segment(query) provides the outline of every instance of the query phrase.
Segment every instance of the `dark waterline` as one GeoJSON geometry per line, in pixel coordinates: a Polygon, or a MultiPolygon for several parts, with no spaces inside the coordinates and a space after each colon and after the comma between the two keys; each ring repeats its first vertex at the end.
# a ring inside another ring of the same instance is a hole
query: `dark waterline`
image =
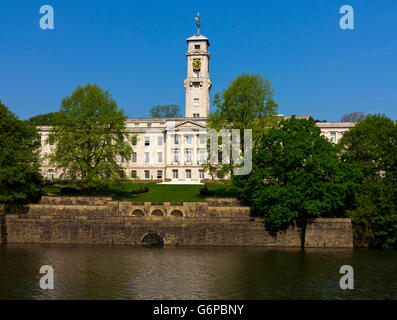
{"type": "Polygon", "coordinates": [[[298,249],[183,247],[145,248],[126,246],[47,245],[8,244],[0,247],[0,299],[397,299],[397,251],[391,251],[347,249],[298,249]],[[354,290],[342,290],[339,286],[339,270],[342,265],[350,265],[354,268],[355,284],[354,290]],[[40,270],[41,265],[51,265],[54,269],[55,290],[43,290],[39,288],[40,270]]]}

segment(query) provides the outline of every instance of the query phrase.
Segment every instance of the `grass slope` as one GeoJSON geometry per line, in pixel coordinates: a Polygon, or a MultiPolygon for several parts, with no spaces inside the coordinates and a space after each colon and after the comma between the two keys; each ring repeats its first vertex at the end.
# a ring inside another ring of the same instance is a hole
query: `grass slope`
{"type": "MultiPolygon", "coordinates": [[[[129,184],[114,185],[108,190],[106,192],[94,194],[100,196],[111,195],[117,198],[130,201],[142,202],[146,201],[159,202],[169,201],[170,202],[190,202],[205,201],[206,197],[199,193],[200,189],[204,187],[201,185],[167,185],[144,183],[127,183],[129,184]],[[144,186],[149,186],[149,192],[140,194],[133,194],[130,192],[144,186]]],[[[214,194],[210,197],[237,197],[237,191],[230,186],[218,184],[207,185],[208,189],[214,191],[214,194]]],[[[60,195],[58,188],[51,186],[47,186],[43,188],[43,192],[60,195]]],[[[84,195],[83,193],[75,194],[76,195],[84,195]]]]}

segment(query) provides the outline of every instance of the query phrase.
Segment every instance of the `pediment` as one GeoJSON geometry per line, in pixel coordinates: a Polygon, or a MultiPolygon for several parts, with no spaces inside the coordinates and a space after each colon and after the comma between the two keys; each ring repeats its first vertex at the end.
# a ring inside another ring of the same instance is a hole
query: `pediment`
{"type": "Polygon", "coordinates": [[[175,130],[207,130],[207,127],[193,121],[187,120],[175,126],[175,130]]]}

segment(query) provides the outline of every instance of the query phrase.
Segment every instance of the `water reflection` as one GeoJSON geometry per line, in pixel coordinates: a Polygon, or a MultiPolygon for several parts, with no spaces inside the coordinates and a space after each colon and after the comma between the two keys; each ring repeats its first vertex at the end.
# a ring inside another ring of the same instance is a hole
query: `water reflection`
{"type": "Polygon", "coordinates": [[[28,245],[9,244],[0,248],[0,299],[7,299],[369,299],[397,299],[397,276],[396,269],[397,253],[392,251],[340,249],[305,249],[231,248],[142,248],[127,246],[28,245]],[[345,264],[353,266],[355,273],[355,289],[343,291],[339,287],[339,267],[345,264]],[[45,264],[52,265],[55,273],[55,290],[43,290],[39,289],[40,267],[45,264]]]}

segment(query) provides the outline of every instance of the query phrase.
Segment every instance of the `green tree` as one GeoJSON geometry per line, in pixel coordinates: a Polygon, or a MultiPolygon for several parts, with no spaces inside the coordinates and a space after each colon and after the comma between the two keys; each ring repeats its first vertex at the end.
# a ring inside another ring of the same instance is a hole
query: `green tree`
{"type": "Polygon", "coordinates": [[[45,114],[40,114],[32,117],[27,120],[28,123],[34,126],[52,126],[57,124],[57,121],[59,114],[58,112],[53,112],[45,114]]]}
{"type": "MultiPolygon", "coordinates": [[[[245,150],[243,141],[244,133],[244,129],[252,129],[252,138],[254,146],[264,131],[276,125],[278,119],[277,114],[278,106],[273,99],[274,95],[273,89],[270,81],[261,77],[260,75],[243,73],[230,82],[230,85],[223,91],[215,94],[213,104],[216,108],[216,111],[210,115],[207,124],[210,129],[220,130],[225,129],[227,130],[236,129],[240,130],[241,144],[241,151],[245,150]]],[[[226,165],[214,165],[208,161],[206,168],[213,176],[218,171],[222,177],[231,172],[234,164],[226,165]]],[[[219,149],[221,150],[221,139],[219,139],[219,149]]],[[[219,157],[222,156],[220,151],[219,157]]]]}
{"type": "Polygon", "coordinates": [[[359,165],[365,178],[359,188],[357,193],[355,209],[350,214],[352,219],[355,243],[360,246],[391,248],[397,248],[397,133],[397,127],[394,121],[383,115],[375,114],[369,116],[345,133],[339,144],[345,148],[344,156],[359,165]]]}
{"type": "Polygon", "coordinates": [[[84,87],[78,86],[73,93],[62,100],[58,125],[53,128],[48,140],[54,142],[56,146],[54,152],[49,155],[50,161],[61,170],[63,178],[79,181],[86,186],[94,186],[108,179],[116,179],[123,178],[122,169],[119,163],[122,158],[126,162],[131,158],[132,148],[129,142],[130,138],[125,132],[125,123],[126,117],[123,111],[119,109],[108,91],[105,91],[97,86],[88,84],[84,87]]]}
{"type": "Polygon", "coordinates": [[[356,122],[364,120],[367,116],[365,113],[361,112],[350,112],[352,113],[345,114],[341,117],[341,121],[344,122],[356,122]]]}
{"type": "Polygon", "coordinates": [[[24,121],[20,120],[4,105],[0,102],[0,203],[12,203],[34,201],[39,198],[42,184],[42,177],[39,170],[39,156],[38,151],[40,147],[40,136],[35,127],[30,125],[24,121]]]}
{"type": "Polygon", "coordinates": [[[397,128],[395,122],[384,115],[375,114],[377,115],[370,115],[364,120],[358,123],[352,128],[344,134],[340,142],[341,146],[345,147],[347,152],[351,155],[352,159],[363,167],[366,176],[370,177],[391,176],[396,180],[397,176],[397,128]]]}
{"type": "Polygon", "coordinates": [[[287,226],[292,223],[296,223],[298,219],[303,219],[322,216],[341,216],[353,205],[354,193],[356,186],[355,178],[359,178],[359,171],[352,165],[341,160],[338,154],[338,149],[326,138],[321,135],[321,131],[315,124],[313,119],[297,119],[293,117],[279,123],[277,127],[269,129],[266,133],[263,133],[253,152],[253,165],[252,172],[247,176],[232,176],[232,182],[238,189],[243,200],[250,204],[255,214],[264,215],[268,229],[277,230],[287,226]]]}
{"type": "Polygon", "coordinates": [[[157,105],[152,107],[150,111],[151,117],[154,118],[168,118],[181,117],[181,113],[180,108],[178,105],[172,104],[170,105],[157,105]]]}

